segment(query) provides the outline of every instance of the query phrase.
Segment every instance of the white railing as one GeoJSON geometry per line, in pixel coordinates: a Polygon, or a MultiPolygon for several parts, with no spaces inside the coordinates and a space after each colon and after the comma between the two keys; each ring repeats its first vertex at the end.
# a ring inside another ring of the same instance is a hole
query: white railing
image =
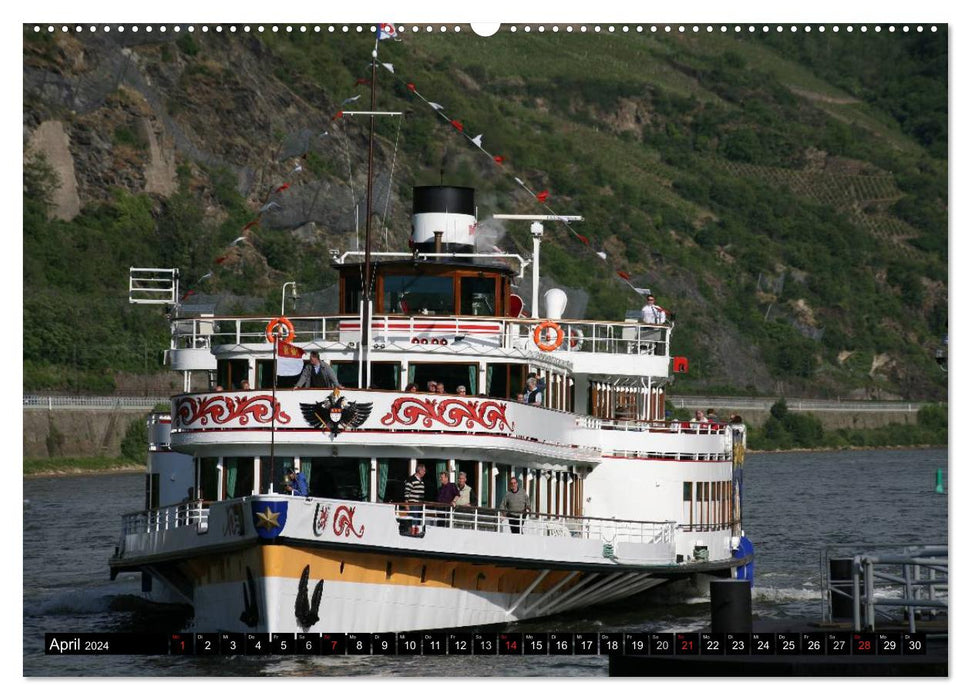
{"type": "Polygon", "coordinates": [[[150,397],[79,396],[51,396],[23,395],[23,407],[39,407],[51,410],[55,408],[69,408],[73,407],[117,409],[119,408],[150,409],[159,404],[169,404],[170,396],[150,397]]]}
{"type": "Polygon", "coordinates": [[[123,535],[145,534],[176,529],[183,527],[191,527],[200,531],[207,529],[209,509],[200,502],[186,503],[145,511],[129,513],[122,516],[123,535]]]}
{"type": "Polygon", "coordinates": [[[676,524],[672,521],[633,521],[528,513],[521,516],[503,513],[492,508],[462,507],[453,508],[448,506],[423,503],[400,503],[395,505],[398,521],[404,527],[422,528],[427,527],[449,527],[487,532],[512,532],[514,527],[521,527],[523,534],[553,537],[569,537],[602,541],[606,543],[629,542],[646,544],[672,542],[676,524]]]}
{"type": "MultiPolygon", "coordinates": [[[[532,332],[541,319],[513,319],[502,317],[470,316],[432,316],[376,315],[371,318],[373,343],[418,352],[447,348],[457,337],[477,346],[526,351],[536,351],[532,332]],[[430,335],[443,335],[447,342],[439,346],[412,342],[430,335]],[[477,324],[495,325],[495,332],[481,329],[471,332],[462,327],[477,324]]],[[[563,343],[550,356],[581,352],[586,353],[667,355],[670,326],[656,326],[630,322],[613,322],[558,320],[558,324],[563,332],[563,343]]],[[[172,349],[196,349],[222,345],[266,344],[265,331],[271,317],[213,317],[178,319],[172,322],[172,349]]],[[[295,332],[294,343],[315,343],[323,347],[331,344],[350,347],[360,337],[356,325],[360,319],[357,315],[338,316],[290,316],[295,332]]]]}
{"type": "MultiPolygon", "coordinates": [[[[938,402],[870,401],[871,400],[794,399],[786,398],[787,409],[798,411],[870,412],[902,412],[915,413],[925,406],[945,404],[938,402]]],[[[667,398],[675,408],[695,409],[722,408],[737,410],[762,410],[767,411],[778,401],[780,397],[722,397],[688,396],[678,397],[669,395],[667,398]]]]}

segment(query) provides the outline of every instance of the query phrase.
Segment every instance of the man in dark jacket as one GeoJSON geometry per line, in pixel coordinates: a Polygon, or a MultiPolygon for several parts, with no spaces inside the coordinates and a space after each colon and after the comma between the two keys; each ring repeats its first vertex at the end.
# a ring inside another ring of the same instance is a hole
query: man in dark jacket
{"type": "Polygon", "coordinates": [[[310,363],[305,365],[294,388],[302,388],[306,387],[317,388],[339,388],[340,386],[337,376],[331,367],[328,362],[322,362],[317,351],[310,352],[310,363]]]}

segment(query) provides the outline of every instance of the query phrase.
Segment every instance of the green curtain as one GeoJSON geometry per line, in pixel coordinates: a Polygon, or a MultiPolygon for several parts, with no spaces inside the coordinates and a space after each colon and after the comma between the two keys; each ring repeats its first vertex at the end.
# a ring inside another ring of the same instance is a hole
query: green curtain
{"type": "Polygon", "coordinates": [[[506,465],[498,465],[498,474],[495,478],[495,488],[496,494],[495,499],[495,503],[497,507],[501,502],[508,489],[508,483],[510,468],[506,465]]]}
{"type": "Polygon", "coordinates": [[[312,460],[309,458],[301,458],[300,464],[301,466],[301,473],[303,473],[308,487],[308,493],[310,493],[312,486],[312,460]]]}
{"type": "Polygon", "coordinates": [[[230,499],[235,497],[235,489],[237,477],[237,467],[234,459],[232,466],[224,465],[226,472],[226,498],[230,499]]]}
{"type": "Polygon", "coordinates": [[[435,470],[436,478],[436,490],[438,487],[438,480],[440,479],[440,475],[448,470],[448,461],[437,461],[436,464],[436,472],[435,470]]]}
{"type": "Polygon", "coordinates": [[[487,364],[486,371],[486,384],[484,392],[487,395],[491,395],[491,389],[493,372],[494,368],[491,364],[487,364]]]}
{"type": "Polygon", "coordinates": [[[469,368],[469,379],[468,394],[473,396],[478,393],[476,388],[478,369],[478,365],[471,365],[469,368]]]}
{"type": "Polygon", "coordinates": [[[362,459],[359,463],[360,482],[361,486],[362,500],[369,500],[370,468],[371,463],[370,459],[362,459]]]}
{"type": "Polygon", "coordinates": [[[413,364],[409,364],[408,371],[408,383],[414,383],[415,379],[415,374],[416,366],[413,364]]]}
{"type": "Polygon", "coordinates": [[[386,489],[388,478],[389,466],[387,460],[378,460],[378,475],[377,486],[378,500],[383,501],[385,497],[386,489]]]}

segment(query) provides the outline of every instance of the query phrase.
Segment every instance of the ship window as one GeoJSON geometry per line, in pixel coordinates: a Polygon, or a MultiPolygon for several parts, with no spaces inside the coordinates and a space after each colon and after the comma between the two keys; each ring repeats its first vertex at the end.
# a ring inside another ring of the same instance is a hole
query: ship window
{"type": "Polygon", "coordinates": [[[201,499],[211,501],[216,500],[218,493],[218,459],[213,457],[205,457],[200,459],[200,489],[198,494],[201,499]]]}
{"type": "Polygon", "coordinates": [[[307,481],[310,496],[322,498],[337,498],[347,500],[366,500],[370,476],[368,469],[369,460],[356,458],[304,457],[301,460],[301,468],[307,481]]]}
{"type": "Polygon", "coordinates": [[[285,476],[287,472],[287,468],[293,466],[294,462],[293,457],[283,457],[275,454],[272,463],[269,455],[263,455],[260,459],[260,493],[269,493],[271,480],[273,484],[273,492],[283,494],[289,493],[285,487],[285,476]]]}
{"type": "Polygon", "coordinates": [[[381,279],[383,283],[382,308],[385,313],[401,313],[411,315],[450,315],[454,313],[454,293],[452,277],[414,276],[386,276],[381,279]]]}
{"type": "Polygon", "coordinates": [[[242,380],[248,380],[249,368],[248,360],[223,360],[217,360],[217,384],[221,386],[226,390],[239,390],[242,380]]]}
{"type": "Polygon", "coordinates": [[[361,277],[357,275],[347,275],[341,279],[342,290],[341,305],[341,312],[344,314],[354,314],[359,312],[360,299],[361,295],[361,277]]]}
{"type": "Polygon", "coordinates": [[[401,459],[388,459],[378,458],[378,476],[377,480],[378,494],[378,500],[387,503],[399,503],[404,501],[405,482],[409,476],[410,460],[405,458],[401,459]]]}
{"type": "Polygon", "coordinates": [[[444,383],[446,394],[456,394],[458,386],[464,386],[468,395],[476,395],[478,391],[477,383],[478,373],[478,364],[459,364],[455,363],[439,364],[412,362],[409,367],[409,383],[413,382],[417,384],[419,391],[427,391],[429,381],[444,383]]]}
{"type": "MultiPolygon", "coordinates": [[[[257,360],[256,365],[256,388],[268,389],[272,388],[274,383],[274,362],[271,358],[266,360],[257,360]]],[[[276,379],[276,387],[282,389],[291,388],[295,386],[299,378],[299,374],[288,376],[278,376],[276,379]]]]}
{"type": "Polygon", "coordinates": [[[224,491],[227,499],[237,498],[250,495],[253,491],[254,471],[254,457],[226,457],[224,461],[224,491]]]}
{"type": "Polygon", "coordinates": [[[460,315],[493,316],[498,315],[496,309],[496,277],[492,276],[488,277],[475,277],[465,276],[460,278],[460,315]]]}

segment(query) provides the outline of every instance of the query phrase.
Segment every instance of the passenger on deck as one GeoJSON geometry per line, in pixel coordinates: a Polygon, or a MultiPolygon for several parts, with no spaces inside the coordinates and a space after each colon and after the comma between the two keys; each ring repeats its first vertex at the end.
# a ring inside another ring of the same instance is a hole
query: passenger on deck
{"type": "Polygon", "coordinates": [[[546,387],[546,382],[545,378],[541,378],[537,379],[535,375],[531,375],[527,380],[526,386],[526,390],[524,394],[524,402],[531,405],[542,405],[543,401],[543,393],[546,387]]]}
{"type": "Polygon", "coordinates": [[[220,392],[224,391],[223,387],[222,386],[217,384],[213,389],[214,392],[220,392]]]}
{"type": "Polygon", "coordinates": [[[425,495],[425,489],[423,480],[426,469],[424,464],[418,464],[414,473],[405,481],[405,502],[423,502],[425,495]]]}
{"type": "Polygon", "coordinates": [[[287,489],[290,491],[291,495],[305,497],[309,495],[309,491],[305,476],[301,472],[299,467],[289,467],[287,470],[287,489]]]}
{"type": "Polygon", "coordinates": [[[467,476],[465,472],[459,472],[458,477],[457,492],[458,492],[453,502],[453,506],[472,506],[472,489],[467,483],[467,476]]]}
{"type": "Polygon", "coordinates": [[[441,394],[445,394],[446,392],[445,386],[443,382],[438,382],[437,385],[436,389],[436,393],[441,394]]]}
{"type": "Polygon", "coordinates": [[[310,363],[305,365],[294,388],[340,388],[339,380],[329,363],[320,360],[319,352],[313,350],[310,354],[310,363]]]}
{"type": "Polygon", "coordinates": [[[459,385],[456,390],[457,395],[466,395],[467,393],[466,387],[462,385],[459,385]]]}
{"type": "Polygon", "coordinates": [[[431,393],[436,393],[437,391],[438,382],[434,380],[427,381],[427,391],[431,393]]]}
{"type": "MultiPolygon", "coordinates": [[[[437,503],[446,504],[451,507],[459,494],[457,487],[451,483],[447,469],[440,474],[440,486],[437,498],[437,503]]],[[[447,527],[449,523],[447,512],[444,508],[442,511],[443,515],[439,520],[438,525],[447,527]]]]}
{"type": "Polygon", "coordinates": [[[720,422],[720,421],[714,408],[709,408],[706,413],[706,418],[708,422],[715,423],[720,422]]]}
{"type": "Polygon", "coordinates": [[[453,507],[457,509],[455,516],[456,527],[463,528],[471,528],[473,515],[466,509],[472,508],[472,489],[467,483],[467,476],[465,472],[459,472],[457,479],[457,488],[458,494],[452,502],[453,507]]]}
{"type": "MultiPolygon", "coordinates": [[[[661,307],[656,305],[654,295],[650,293],[646,295],[646,304],[641,311],[641,323],[656,325],[664,324],[667,320],[668,316],[666,311],[661,307]]],[[[660,329],[650,328],[648,329],[641,329],[641,340],[652,341],[648,343],[640,345],[639,352],[653,355],[658,353],[663,350],[660,342],[664,332],[660,329]]]]}
{"type": "Polygon", "coordinates": [[[517,477],[510,477],[509,489],[505,494],[499,508],[500,512],[505,513],[509,519],[511,533],[520,534],[523,515],[529,511],[529,499],[525,489],[520,489],[517,477]]]}
{"type": "Polygon", "coordinates": [[[518,393],[516,397],[516,401],[521,403],[525,403],[525,394],[521,393],[518,393]]]}
{"type": "MultiPolygon", "coordinates": [[[[426,470],[424,464],[418,464],[414,473],[405,481],[404,496],[405,503],[420,503],[425,500],[425,488],[423,480],[426,470]]],[[[404,509],[409,514],[400,520],[400,533],[405,534],[416,534],[420,523],[421,506],[411,506],[404,509]]]]}
{"type": "Polygon", "coordinates": [[[653,293],[646,296],[646,303],[641,312],[641,319],[643,323],[658,325],[665,323],[667,319],[667,312],[661,307],[656,305],[653,293]]]}
{"type": "Polygon", "coordinates": [[[412,382],[408,384],[405,388],[405,392],[410,393],[417,393],[418,389],[417,384],[412,382]]]}
{"type": "Polygon", "coordinates": [[[248,380],[242,380],[240,384],[240,390],[245,391],[249,391],[251,388],[249,383],[248,380]]]}
{"type": "Polygon", "coordinates": [[[696,423],[707,423],[708,421],[703,412],[699,408],[695,413],[694,417],[691,422],[696,423]]]}

